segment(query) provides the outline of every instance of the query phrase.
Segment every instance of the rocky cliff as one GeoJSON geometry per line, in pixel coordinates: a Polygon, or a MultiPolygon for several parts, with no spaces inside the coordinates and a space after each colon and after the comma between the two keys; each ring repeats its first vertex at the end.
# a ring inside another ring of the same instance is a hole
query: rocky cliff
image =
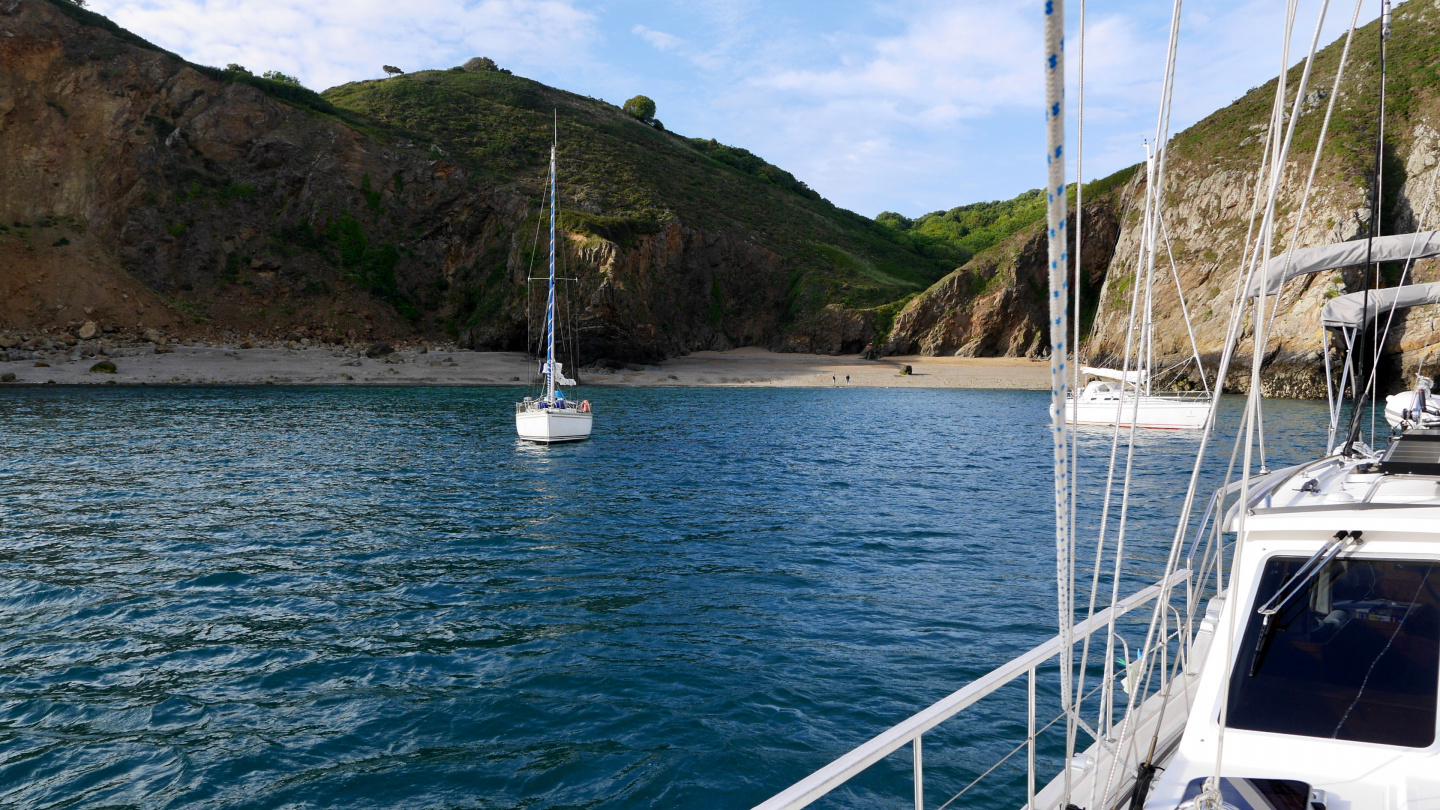
{"type": "MultiPolygon", "coordinates": [[[[884,347],[884,353],[968,356],[1037,356],[1048,351],[1047,311],[1048,267],[1048,244],[1043,224],[1023,230],[982,252],[911,301],[898,315],[884,347]]],[[[1113,256],[1122,217],[1130,198],[1117,190],[1104,192],[1098,200],[1084,204],[1081,271],[1082,297],[1094,300],[1100,289],[1113,256]]],[[[1071,255],[1075,255],[1073,237],[1070,243],[1071,255]]]]}
{"type": "MultiPolygon", "coordinates": [[[[1271,80],[1173,138],[1163,194],[1166,243],[1155,272],[1156,366],[1195,383],[1193,370],[1180,369],[1191,350],[1177,291],[1183,289],[1200,352],[1210,374],[1215,374],[1244,257],[1258,168],[1276,83],[1271,80]]],[[[1379,75],[1376,28],[1358,30],[1303,224],[1295,221],[1340,56],[1341,42],[1327,47],[1317,59],[1279,196],[1279,229],[1271,251],[1279,256],[1292,241],[1298,247],[1361,238],[1369,232],[1379,75]]],[[[897,318],[886,350],[932,354],[1027,354],[1044,350],[1045,309],[1037,293],[1046,280],[1043,225],[1038,225],[981,254],[913,300],[897,318]]],[[[1434,198],[1440,153],[1440,77],[1435,66],[1440,47],[1440,15],[1435,4],[1416,1],[1397,8],[1389,56],[1387,121],[1380,233],[1440,228],[1440,199],[1434,198]]],[[[1088,362],[1116,363],[1123,349],[1137,262],[1143,175],[1127,186],[1094,198],[1096,211],[1086,206],[1085,296],[1096,309],[1081,315],[1088,335],[1084,349],[1088,362]]],[[[1362,288],[1362,271],[1355,268],[1290,281],[1279,298],[1264,354],[1266,394],[1315,398],[1325,393],[1318,311],[1331,297],[1362,288]]],[[[1430,306],[1398,315],[1386,344],[1381,383],[1391,389],[1406,384],[1416,370],[1440,366],[1437,313],[1430,306]]],[[[1248,330],[1227,383],[1227,391],[1248,388],[1248,330]]],[[[1440,273],[1435,260],[1412,266],[1406,282],[1433,281],[1440,273]]],[[[1382,270],[1384,284],[1398,284],[1403,267],[1382,270]]],[[[1289,88],[1298,86],[1300,65],[1289,71],[1289,88]]]]}
{"type": "Polygon", "coordinates": [[[839,301],[861,309],[920,290],[944,272],[940,265],[871,221],[834,208],[787,174],[743,151],[688,140],[627,117],[617,108],[496,71],[436,71],[338,88],[325,96],[240,73],[193,65],[64,0],[0,0],[0,295],[0,328],[72,327],[82,321],[219,338],[249,335],[346,341],[448,336],[475,348],[521,349],[536,308],[527,297],[526,278],[545,261],[535,242],[552,117],[558,110],[562,134],[562,256],[583,355],[644,360],[733,345],[787,346],[790,333],[803,333],[805,346],[830,351],[856,347],[843,329],[830,329],[826,306],[839,301]],[[495,120],[455,120],[455,109],[495,120]],[[506,130],[494,119],[524,124],[506,130]]]}

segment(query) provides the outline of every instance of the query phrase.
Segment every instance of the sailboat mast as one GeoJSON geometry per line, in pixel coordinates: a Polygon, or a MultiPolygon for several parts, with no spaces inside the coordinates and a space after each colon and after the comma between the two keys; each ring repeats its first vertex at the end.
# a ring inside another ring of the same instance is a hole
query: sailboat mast
{"type": "MultiPolygon", "coordinates": [[[[1142,229],[1144,248],[1141,259],[1144,263],[1144,303],[1142,315],[1141,352],[1142,379],[1137,387],[1137,394],[1151,395],[1151,372],[1153,368],[1153,282],[1155,255],[1159,225],[1160,193],[1154,186],[1155,180],[1154,153],[1147,141],[1146,146],[1146,176],[1148,201],[1145,213],[1146,221],[1142,229]]],[[[1137,284],[1140,274],[1137,270],[1137,284]]]]}
{"type": "Polygon", "coordinates": [[[555,391],[555,317],[556,295],[556,247],[555,243],[556,223],[556,145],[552,143],[550,162],[550,178],[551,194],[549,244],[549,283],[546,326],[547,336],[547,399],[554,401],[555,391]]]}

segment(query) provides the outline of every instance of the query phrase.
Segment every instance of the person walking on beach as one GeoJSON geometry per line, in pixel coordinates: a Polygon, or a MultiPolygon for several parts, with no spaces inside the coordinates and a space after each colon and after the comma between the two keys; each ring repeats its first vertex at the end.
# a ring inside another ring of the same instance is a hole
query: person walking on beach
{"type": "Polygon", "coordinates": [[[832,386],[838,386],[838,383],[835,376],[833,374],[832,376],[832,386]]]}
{"type": "Polygon", "coordinates": [[[850,375],[847,375],[846,377],[847,385],[851,384],[850,383],[850,375]]]}

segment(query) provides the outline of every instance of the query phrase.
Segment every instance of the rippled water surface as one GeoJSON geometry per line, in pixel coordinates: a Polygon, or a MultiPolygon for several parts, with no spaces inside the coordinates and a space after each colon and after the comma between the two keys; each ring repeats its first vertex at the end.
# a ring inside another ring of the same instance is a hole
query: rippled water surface
{"type": "MultiPolygon", "coordinates": [[[[0,805],[32,807],[214,807],[747,808],[1055,631],[1047,395],[1032,392],[742,389],[595,390],[597,434],[587,443],[541,449],[514,440],[511,389],[46,389],[0,391],[0,805]]],[[[1136,584],[1160,570],[1194,439],[1152,433],[1137,453],[1131,566],[1136,584]]],[[[930,795],[943,800],[1023,737],[1023,713],[993,722],[965,721],[926,751],[930,795]]],[[[1268,412],[1273,464],[1320,450],[1323,405],[1276,402],[1268,412]]],[[[904,753],[825,806],[907,806],[909,758],[904,753]]],[[[1023,771],[1001,772],[957,806],[1010,807],[1023,802],[1023,771]]],[[[1082,438],[1091,488],[1108,434],[1082,438]]]]}

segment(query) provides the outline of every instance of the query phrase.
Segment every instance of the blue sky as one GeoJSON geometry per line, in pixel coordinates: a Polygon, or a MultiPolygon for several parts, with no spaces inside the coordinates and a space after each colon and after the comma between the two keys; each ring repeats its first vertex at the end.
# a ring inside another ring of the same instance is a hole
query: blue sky
{"type": "MultiPolygon", "coordinates": [[[[971,202],[1006,198],[1044,183],[1039,0],[928,0],[796,2],[674,0],[90,0],[90,7],[147,38],[201,64],[238,62],[257,72],[279,68],[318,90],[348,81],[380,77],[382,63],[413,70],[448,67],[484,54],[520,75],[618,104],[639,92],[654,98],[667,129],[743,147],[792,172],[837,204],[871,217],[886,209],[912,216],[971,202]]],[[[1085,178],[1101,177],[1143,159],[1141,139],[1153,133],[1170,11],[1169,3],[1119,0],[1087,7],[1085,178]]],[[[1176,132],[1278,73],[1284,6],[1279,0],[1190,0],[1184,6],[1174,118],[1176,132]]],[[[1294,51],[1303,56],[1319,12],[1320,0],[1301,0],[1294,51]]],[[[1322,42],[1342,35],[1354,5],[1332,2],[1322,42]]],[[[1079,2],[1068,5],[1072,133],[1079,2]]],[[[1379,0],[1364,0],[1361,23],[1377,17],[1379,0]]]]}

